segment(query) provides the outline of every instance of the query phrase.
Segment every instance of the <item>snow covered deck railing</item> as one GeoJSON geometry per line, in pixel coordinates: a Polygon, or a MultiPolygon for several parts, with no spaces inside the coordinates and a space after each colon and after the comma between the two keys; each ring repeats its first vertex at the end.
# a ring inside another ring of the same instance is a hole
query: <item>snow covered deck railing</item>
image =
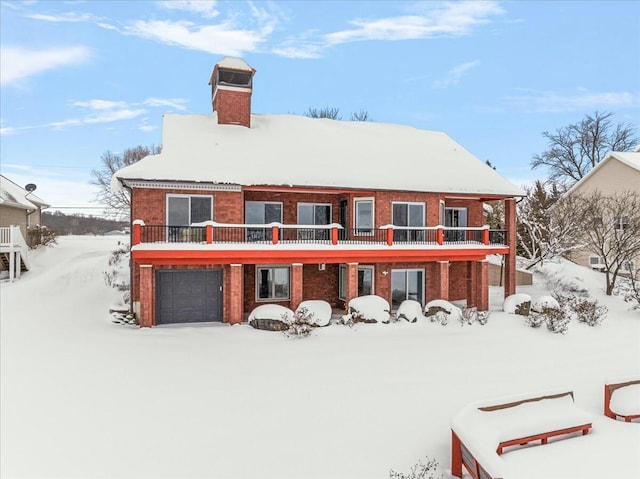
{"type": "Polygon", "coordinates": [[[459,228],[438,226],[432,227],[407,227],[392,225],[385,225],[378,228],[343,228],[340,224],[318,225],[294,225],[278,223],[262,224],[225,224],[208,221],[187,226],[159,225],[145,225],[140,219],[133,222],[133,245],[144,243],[184,243],[207,244],[233,243],[242,244],[305,244],[350,245],[373,244],[393,246],[394,244],[409,245],[449,245],[506,246],[506,230],[490,230],[488,226],[459,228]]]}
{"type": "Polygon", "coordinates": [[[605,384],[604,391],[604,414],[608,417],[615,419],[622,418],[626,422],[631,422],[640,418],[640,379],[605,384]]]}
{"type": "Polygon", "coordinates": [[[0,254],[7,254],[10,281],[13,281],[14,277],[20,278],[22,263],[27,271],[30,267],[28,257],[28,246],[19,226],[9,226],[7,227],[0,227],[0,254]]]}
{"type": "Polygon", "coordinates": [[[513,398],[498,404],[487,402],[471,404],[464,408],[452,421],[451,466],[452,476],[461,477],[463,465],[474,479],[503,477],[503,463],[500,457],[507,447],[523,446],[535,441],[547,444],[550,438],[577,433],[587,435],[592,426],[590,416],[576,407],[573,401],[573,392],[569,391],[533,397],[513,398]]]}

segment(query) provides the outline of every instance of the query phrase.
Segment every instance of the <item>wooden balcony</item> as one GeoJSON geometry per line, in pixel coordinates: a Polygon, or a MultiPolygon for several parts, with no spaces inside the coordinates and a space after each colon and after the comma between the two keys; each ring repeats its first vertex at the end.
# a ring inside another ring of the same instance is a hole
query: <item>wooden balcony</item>
{"type": "Polygon", "coordinates": [[[207,222],[189,226],[147,225],[138,220],[133,222],[132,241],[135,260],[153,259],[158,263],[170,264],[172,259],[192,257],[191,263],[221,259],[228,263],[263,263],[267,261],[282,262],[323,263],[357,261],[417,261],[482,259],[488,254],[504,254],[509,252],[506,230],[490,230],[488,226],[480,227],[453,228],[440,226],[428,227],[404,227],[388,225],[377,228],[344,228],[337,224],[314,226],[273,223],[257,225],[207,222]]]}

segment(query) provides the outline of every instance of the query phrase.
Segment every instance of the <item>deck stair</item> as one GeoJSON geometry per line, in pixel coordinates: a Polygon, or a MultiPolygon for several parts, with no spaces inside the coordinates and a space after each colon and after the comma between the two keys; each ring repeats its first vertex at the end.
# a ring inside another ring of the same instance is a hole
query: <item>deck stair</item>
{"type": "Polygon", "coordinates": [[[0,227],[0,263],[2,270],[9,270],[9,280],[12,281],[16,278],[20,278],[20,273],[30,269],[30,265],[28,257],[28,246],[19,226],[10,226],[8,227],[0,227]]]}

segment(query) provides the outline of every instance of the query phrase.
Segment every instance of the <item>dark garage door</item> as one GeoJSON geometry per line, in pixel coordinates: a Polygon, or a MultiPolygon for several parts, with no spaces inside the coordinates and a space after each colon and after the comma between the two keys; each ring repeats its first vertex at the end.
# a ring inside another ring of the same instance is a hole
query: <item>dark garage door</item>
{"type": "Polygon", "coordinates": [[[222,269],[199,269],[197,270],[157,270],[156,275],[156,324],[203,322],[222,321],[222,269]]]}

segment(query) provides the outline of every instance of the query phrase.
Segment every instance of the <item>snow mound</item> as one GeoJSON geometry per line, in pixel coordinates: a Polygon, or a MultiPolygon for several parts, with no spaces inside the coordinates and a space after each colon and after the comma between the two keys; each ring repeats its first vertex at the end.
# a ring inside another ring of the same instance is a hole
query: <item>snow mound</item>
{"type": "Polygon", "coordinates": [[[460,308],[445,300],[433,300],[428,302],[425,306],[424,310],[426,316],[431,316],[435,314],[438,310],[442,310],[448,314],[452,319],[458,319],[458,320],[462,318],[462,312],[460,308]]]}
{"type": "Polygon", "coordinates": [[[398,309],[396,314],[399,319],[404,319],[412,323],[416,322],[419,318],[424,318],[422,311],[422,307],[420,303],[414,300],[404,300],[400,305],[398,309]]]}
{"type": "Polygon", "coordinates": [[[625,386],[615,390],[612,394],[610,404],[610,409],[620,415],[635,415],[640,414],[640,384],[630,384],[632,385],[625,386]]]}
{"type": "Polygon", "coordinates": [[[382,297],[375,295],[367,295],[352,299],[349,303],[348,306],[349,311],[355,321],[384,323],[388,323],[390,319],[390,310],[389,303],[382,297]]]}
{"type": "Polygon", "coordinates": [[[322,326],[326,326],[330,323],[332,312],[331,305],[327,302],[323,300],[308,300],[301,303],[296,310],[296,315],[300,314],[303,309],[306,309],[309,315],[308,320],[309,324],[322,327],[322,326]]]}
{"type": "Polygon", "coordinates": [[[280,305],[272,304],[266,304],[256,307],[250,314],[248,320],[250,325],[256,329],[260,329],[276,331],[287,331],[294,320],[294,312],[290,309],[280,305]]]}
{"type": "Polygon", "coordinates": [[[541,312],[545,309],[559,309],[560,307],[559,303],[553,296],[545,295],[546,296],[541,296],[532,302],[531,309],[537,312],[541,312]]]}
{"type": "Polygon", "coordinates": [[[505,298],[503,305],[503,311],[510,314],[519,314],[516,312],[520,310],[520,306],[528,302],[530,305],[531,301],[531,296],[522,292],[517,294],[511,295],[505,298]]]}

